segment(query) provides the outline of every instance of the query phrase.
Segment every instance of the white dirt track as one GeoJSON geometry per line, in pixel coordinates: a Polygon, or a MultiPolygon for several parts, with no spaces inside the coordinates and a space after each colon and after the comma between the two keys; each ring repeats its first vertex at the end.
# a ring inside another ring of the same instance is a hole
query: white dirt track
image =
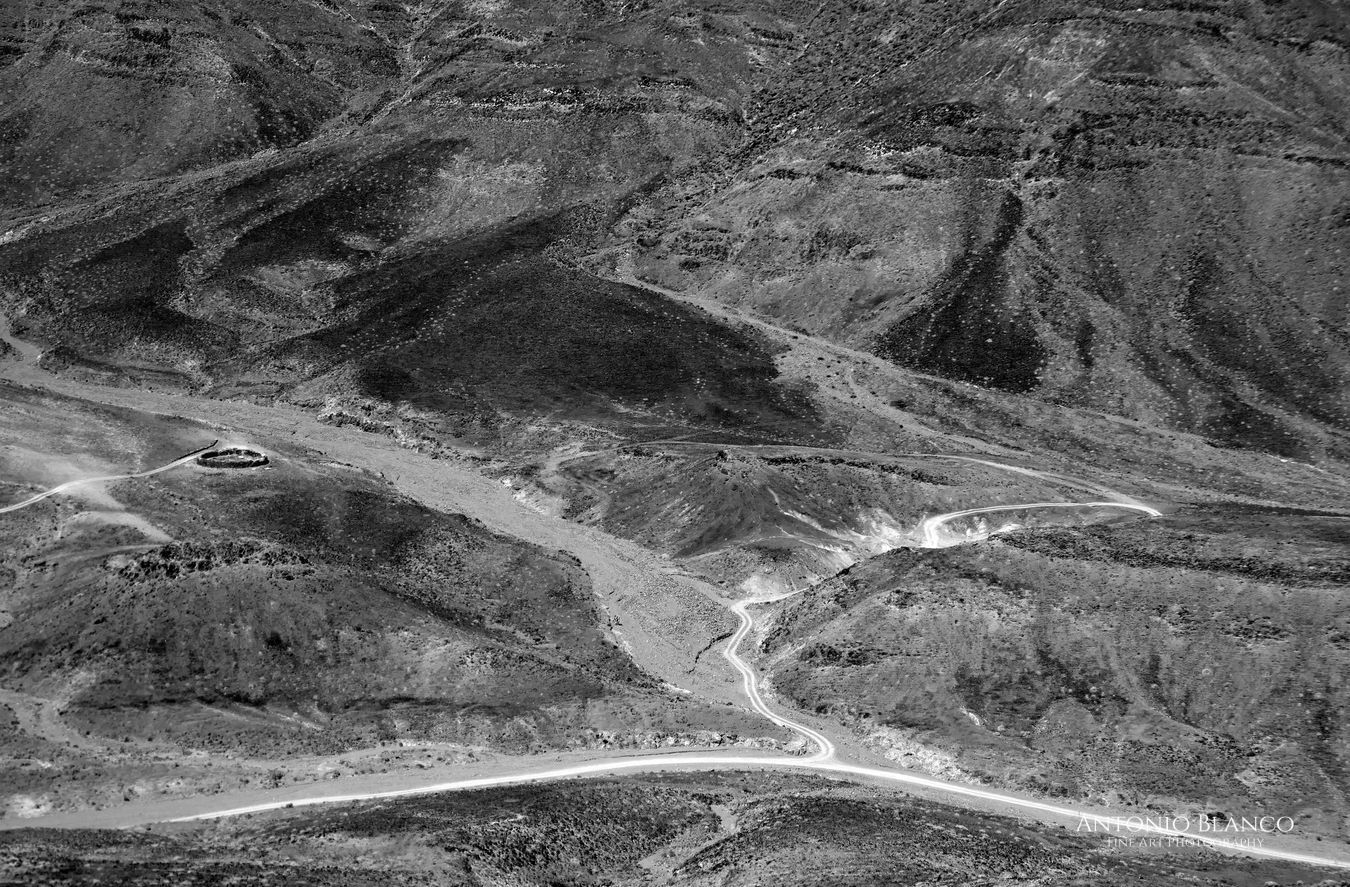
{"type": "MultiPolygon", "coordinates": [[[[742,600],[729,605],[741,622],[722,654],[742,677],[742,687],[751,708],[780,726],[794,732],[816,748],[812,754],[751,756],[702,752],[658,754],[584,762],[566,766],[447,781],[399,789],[296,797],[200,812],[163,820],[177,822],[217,819],[291,808],[394,799],[439,793],[554,781],[607,774],[685,769],[743,769],[762,768],[803,771],[921,790],[953,800],[972,799],[1059,820],[1066,820],[1121,835],[1142,835],[1184,839],[1231,853],[1331,868],[1350,869],[1350,859],[1334,858],[1235,841],[1216,835],[1161,826],[1135,817],[1105,815],[977,787],[884,768],[864,766],[837,760],[835,745],[819,731],[773,711],[762,698],[754,669],[739,655],[740,646],[755,626],[749,607],[781,601],[790,595],[742,600]]],[[[933,516],[923,520],[919,530],[925,545],[930,538],[938,545],[957,544],[965,539],[943,538],[940,530],[952,521],[981,514],[1041,508],[1117,508],[1158,516],[1158,510],[1124,497],[1114,501],[1037,503],[988,506],[933,516]]],[[[202,449],[160,467],[143,472],[72,480],[0,509],[0,513],[12,512],[85,484],[146,477],[182,466],[196,458],[202,449]]],[[[197,800],[202,805],[213,803],[208,797],[197,800]]]]}
{"type": "Polygon", "coordinates": [[[35,504],[50,497],[58,495],[79,487],[101,483],[143,478],[159,474],[190,463],[203,453],[209,451],[217,442],[213,443],[159,467],[140,472],[116,475],[98,476],[71,480],[7,506],[0,507],[0,514],[13,512],[35,504]]]}
{"type": "Polygon", "coordinates": [[[739,769],[756,768],[793,769],[916,788],[943,795],[974,799],[1075,822],[1092,830],[1126,836],[1152,836],[1183,839],[1225,851],[1317,866],[1350,869],[1350,861],[1244,844],[1200,832],[1171,828],[1135,817],[1110,816],[903,772],[836,761],[834,744],[820,732],[772,711],[762,699],[754,669],[739,656],[739,647],[754,627],[749,606],[780,601],[793,594],[738,601],[731,608],[742,620],[722,653],[742,675],[744,689],[752,707],[775,723],[797,733],[817,748],[813,755],[793,757],[785,755],[749,757],[730,754],[676,753],[583,763],[557,768],[443,782],[403,789],[281,800],[173,818],[171,822],[211,820],[299,807],[396,799],[440,793],[549,782],[608,774],[679,769],[739,769]]]}
{"type": "MultiPolygon", "coordinates": [[[[755,626],[749,607],[785,600],[800,592],[737,601],[730,608],[742,621],[722,653],[742,677],[744,691],[752,708],[779,726],[797,733],[816,748],[813,754],[795,757],[786,755],[757,757],[690,752],[582,763],[558,768],[458,780],[402,789],[294,799],[257,804],[175,818],[172,822],[208,820],[307,806],[404,798],[438,793],[547,782],[607,774],[678,769],[735,769],[758,768],[794,769],[917,788],[942,795],[969,798],[1076,822],[1093,830],[1126,836],[1151,836],[1182,839],[1229,852],[1324,867],[1350,869],[1350,860],[1330,858],[1237,842],[1202,832],[1172,828],[1137,817],[1109,816],[1003,793],[898,771],[837,761],[835,745],[819,731],[773,711],[762,698],[754,670],[739,654],[739,647],[755,626]]],[[[925,541],[948,521],[980,514],[1039,508],[1123,508],[1159,517],[1158,510],[1132,502],[1060,503],[990,506],[937,515],[922,522],[925,541]]]]}

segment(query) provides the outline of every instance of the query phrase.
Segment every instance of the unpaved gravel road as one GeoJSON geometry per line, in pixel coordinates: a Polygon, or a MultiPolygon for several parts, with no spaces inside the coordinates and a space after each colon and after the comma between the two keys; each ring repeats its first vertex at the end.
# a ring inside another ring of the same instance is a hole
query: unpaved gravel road
{"type": "MultiPolygon", "coordinates": [[[[555,780],[610,773],[685,768],[789,768],[905,787],[950,802],[1030,815],[1039,820],[1062,824],[1088,822],[1130,834],[1184,837],[1225,851],[1350,870],[1350,859],[1270,846],[1243,847],[1216,836],[1182,832],[1105,812],[1073,808],[900,771],[839,761],[834,743],[814,728],[773,712],[760,696],[754,671],[739,655],[739,646],[754,626],[747,607],[771,600],[723,601],[713,587],[680,573],[640,547],[597,531],[536,513],[515,500],[508,489],[468,467],[403,449],[385,437],[321,423],[297,408],[211,400],[193,396],[91,386],[55,378],[38,369],[30,358],[0,363],[0,378],[91,401],[173,416],[192,416],[221,430],[227,442],[234,432],[264,444],[269,440],[304,446],[332,459],[379,472],[404,493],[434,508],[467,514],[495,530],[574,554],[591,576],[596,592],[621,623],[640,666],[707,699],[741,702],[742,690],[755,710],[817,746],[814,755],[771,757],[697,752],[620,757],[548,769],[526,769],[459,780],[342,794],[331,791],[296,797],[294,788],[284,797],[244,806],[230,806],[223,796],[132,806],[125,810],[0,822],[0,828],[23,826],[91,827],[110,818],[119,826],[155,821],[209,819],[301,806],[358,801],[555,780]],[[723,657],[730,671],[696,655],[708,638],[727,633],[732,612],[741,618],[723,657]],[[174,817],[154,814],[172,808],[186,811],[174,817]]],[[[935,532],[947,521],[988,509],[975,509],[931,518],[935,532]]],[[[154,471],[166,470],[182,463],[178,460],[154,471]]],[[[1073,503],[1035,503],[1063,507],[1073,503]]]]}

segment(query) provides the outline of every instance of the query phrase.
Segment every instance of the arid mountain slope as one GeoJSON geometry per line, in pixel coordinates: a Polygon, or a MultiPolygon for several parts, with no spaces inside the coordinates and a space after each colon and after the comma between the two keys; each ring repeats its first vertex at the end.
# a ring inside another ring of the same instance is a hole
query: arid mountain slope
{"type": "Polygon", "coordinates": [[[1299,457],[1345,451],[1350,405],[1346,211],[1350,204],[1350,120],[1343,97],[1350,86],[1346,12],[1340,4],[1003,3],[996,6],[898,2],[821,12],[790,78],[766,88],[753,147],[733,172],[669,190],[630,216],[637,272],[676,287],[706,291],[828,337],[871,348],[904,366],[1001,389],[1110,411],[1221,440],[1299,457]]]}
{"type": "Polygon", "coordinates": [[[900,762],[1024,785],[1068,797],[1118,797],[1159,810],[1198,802],[1231,815],[1254,809],[1286,811],[1305,829],[1332,835],[1343,829],[1350,807],[1347,675],[1350,644],[1342,591],[1350,579],[1342,516],[1234,507],[1184,510],[1164,519],[1098,527],[1026,530],[977,545],[934,551],[895,551],[854,567],[787,604],[766,636],[763,661],[778,692],[801,708],[828,712],[900,762]]]}
{"type": "MultiPolygon", "coordinates": [[[[220,475],[195,468],[52,500],[0,518],[0,769],[19,817],[157,794],[252,791],[340,772],[458,766],[484,754],[694,742],[780,744],[788,734],[752,713],[720,644],[737,628],[731,598],[792,588],[758,654],[767,697],[835,736],[842,755],[1131,809],[1287,812],[1308,835],[1343,835],[1350,810],[1344,676],[1350,357],[1345,294],[1350,179],[1347,14],[1342,3],[890,0],[812,3],[280,0],[276,3],[28,0],[0,9],[0,362],[1,477],[11,501],[61,479],[163,462],[196,445],[203,415],[276,454],[273,471],[220,475]],[[1029,501],[1054,503],[1048,519],[956,550],[909,549],[932,513],[1029,501]],[[1123,522],[1103,499],[1164,518],[1123,522]]],[[[939,865],[869,867],[858,848],[876,848],[906,811],[779,798],[741,831],[705,848],[661,844],[677,832],[712,841],[707,800],[682,796],[643,807],[669,816],[656,841],[613,839],[624,878],[694,859],[667,880],[736,882],[743,853],[772,863],[741,880],[788,883],[814,841],[829,846],[850,814],[839,869],[959,883],[989,861],[956,837],[939,865]]],[[[511,846],[491,859],[494,879],[578,880],[594,866],[511,846]]],[[[1056,877],[1037,850],[1023,880],[1056,877]]],[[[1092,853],[1074,877],[1091,881],[1105,863],[1092,853]]]]}
{"type": "Polygon", "coordinates": [[[628,344],[586,334],[588,293],[641,302],[587,274],[627,273],[734,302],[924,372],[1098,410],[1305,460],[1348,453],[1345,216],[1350,199],[1345,11],[1336,4],[1005,3],[997,5],[902,1],[833,8],[797,3],[475,4],[276,3],[258,15],[222,1],[179,7],[26,2],[6,9],[2,165],[10,189],[0,246],[0,286],[19,331],[57,350],[54,367],[96,361],[98,372],[132,380],[321,402],[338,392],[368,399],[345,407],[413,435],[497,438],[514,418],[557,414],[560,404],[625,435],[640,427],[730,427],[766,418],[749,400],[782,403],[783,391],[691,391],[689,379],[725,386],[749,349],[677,316],[640,315],[628,344]],[[462,303],[509,318],[505,329],[462,328],[489,362],[538,363],[571,393],[517,378],[493,393],[477,369],[454,365],[402,377],[429,352],[461,351],[462,303]],[[670,374],[661,391],[616,391],[610,378],[670,374]],[[702,355],[643,358],[658,342],[694,343],[702,355]],[[381,341],[352,335],[380,317],[381,341]]]}
{"type": "Polygon", "coordinates": [[[34,183],[59,198],[17,194],[4,212],[7,232],[0,242],[0,288],[17,333],[48,347],[50,367],[126,383],[187,387],[231,395],[280,396],[360,414],[392,410],[415,426],[408,434],[496,442],[511,419],[552,415],[577,425],[730,427],[811,417],[800,397],[775,389],[768,356],[757,339],[569,266],[627,205],[660,182],[720,155],[740,139],[741,106],[759,62],[761,12],[704,10],[432,4],[416,8],[283,2],[261,19],[223,6],[107,11],[71,4],[45,4],[13,12],[14,47],[5,75],[24,89],[0,110],[10,125],[9,181],[47,173],[67,183],[34,183]],[[209,162],[176,134],[174,116],[155,101],[210,114],[200,90],[240,111],[248,125],[216,112],[211,126],[248,128],[275,111],[296,124],[270,135],[241,135],[238,145],[210,127],[193,128],[218,154],[209,162]],[[56,86],[69,67],[104,99],[73,103],[56,86]],[[100,141],[104,113],[125,115],[129,143],[100,141]],[[222,52],[234,59],[209,76],[174,73],[222,52]],[[148,58],[123,55],[149,35],[148,58]],[[324,59],[349,42],[341,65],[324,59]]]}
{"type": "Polygon", "coordinates": [[[124,182],[175,175],[248,156],[262,150],[289,147],[314,135],[330,118],[374,101],[398,80],[398,49],[355,4],[203,2],[186,4],[154,0],[131,3],[16,0],[0,10],[0,156],[0,201],[7,205],[46,204],[85,197],[96,190],[124,182]]]}
{"type": "MultiPolygon", "coordinates": [[[[361,470],[316,459],[301,446],[273,445],[267,470],[213,470],[190,464],[152,477],[98,485],[0,516],[0,701],[24,729],[5,735],[5,805],[43,797],[45,804],[71,805],[121,779],[160,794],[192,790],[203,766],[234,768],[247,758],[313,769],[314,756],[405,745],[462,754],[713,741],[773,733],[753,716],[679,695],[636,666],[611,632],[586,572],[571,556],[490,531],[477,521],[423,507],[361,470]],[[182,772],[167,772],[166,759],[185,763],[182,772]]],[[[144,469],[210,442],[208,427],[4,386],[7,409],[0,423],[0,463],[7,481],[6,503],[47,485],[53,476],[112,473],[97,453],[139,454],[144,469]]]]}

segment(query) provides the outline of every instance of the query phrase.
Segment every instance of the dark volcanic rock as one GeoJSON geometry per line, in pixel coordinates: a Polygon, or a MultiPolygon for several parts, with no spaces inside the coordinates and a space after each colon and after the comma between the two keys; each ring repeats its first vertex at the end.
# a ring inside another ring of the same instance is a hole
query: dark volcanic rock
{"type": "Polygon", "coordinates": [[[644,215],[639,271],[676,287],[697,287],[827,336],[872,348],[906,367],[1104,410],[1246,446],[1302,458],[1346,450],[1350,387],[1344,258],[1350,125],[1342,95],[1350,77],[1346,10],[1332,3],[1246,5],[1026,2],[988,10],[985,4],[897,2],[822,12],[803,28],[807,49],[793,63],[791,76],[771,79],[755,109],[756,137],[741,166],[684,188],[644,215]]]}
{"type": "MultiPolygon", "coordinates": [[[[1350,377],[1342,257],[1350,181],[1344,90],[1350,81],[1344,9],[1332,4],[1013,3],[988,13],[982,4],[901,0],[848,11],[766,2],[730,10],[693,4],[396,7],[356,0],[313,6],[288,0],[260,11],[223,2],[191,8],[40,3],[9,10],[0,122],[16,242],[0,246],[0,280],[38,338],[143,378],[151,371],[236,393],[274,397],[348,362],[341,331],[365,312],[425,313],[426,282],[406,306],[407,287],[435,272],[437,297],[473,298],[496,260],[634,264],[640,275],[748,304],[813,332],[870,348],[909,368],[1200,433],[1217,442],[1304,458],[1347,453],[1350,377]],[[68,210],[35,223],[20,206],[48,200],[68,210]]],[[[403,327],[379,345],[394,367],[347,366],[382,400],[430,385],[453,425],[496,426],[495,414],[553,410],[557,392],[514,391],[507,404],[467,383],[403,376],[399,358],[447,343],[403,327]]],[[[515,325],[548,323],[526,305],[551,298],[559,274],[530,264],[515,325]]],[[[707,399],[666,392],[660,423],[707,423],[707,399]]],[[[605,378],[568,381],[590,407],[626,374],[605,368],[605,378]]],[[[570,286],[613,292],[597,280],[573,276],[570,286]]],[[[578,335],[567,348],[591,355],[595,341],[578,335]]],[[[696,358],[678,373],[703,376],[696,358]]]]}
{"type": "Polygon", "coordinates": [[[26,334],[68,357],[51,365],[142,384],[150,376],[231,395],[290,396],[311,404],[354,393],[441,416],[456,433],[494,439],[510,416],[563,412],[573,420],[628,425],[735,427],[812,418],[805,401],[774,386],[775,370],[755,337],[576,269],[575,258],[608,236],[614,220],[646,193],[734,146],[774,14],[751,8],[736,12],[596,7],[447,7],[412,11],[352,1],[322,7],[286,1],[256,16],[228,6],[130,11],[45,4],[14,20],[13,60],[3,75],[24,88],[6,108],[15,136],[7,161],[16,188],[25,174],[42,174],[13,194],[11,221],[21,224],[23,200],[53,199],[72,209],[57,225],[42,221],[0,249],[0,286],[10,307],[22,310],[26,334]],[[106,97],[98,106],[54,100],[46,82],[68,68],[106,97]],[[222,107],[192,133],[216,153],[197,153],[164,103],[206,115],[214,102],[222,107]],[[87,141],[114,112],[130,118],[124,140],[87,141]]]}
{"type": "Polygon", "coordinates": [[[377,94],[398,75],[397,50],[366,15],[354,16],[344,6],[297,3],[242,4],[228,0],[188,5],[150,0],[135,3],[40,0],[5,5],[0,15],[0,131],[0,203],[48,203],[121,181],[171,175],[249,155],[259,150],[293,145],[313,135],[322,123],[365,95],[377,94]]]}

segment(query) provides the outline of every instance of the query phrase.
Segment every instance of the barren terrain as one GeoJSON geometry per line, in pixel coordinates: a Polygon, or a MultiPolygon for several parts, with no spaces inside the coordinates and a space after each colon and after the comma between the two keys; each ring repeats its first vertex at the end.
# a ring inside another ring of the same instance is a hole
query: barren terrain
{"type": "Polygon", "coordinates": [[[0,9],[0,852],[5,883],[859,884],[1312,882],[1350,866],[1350,609],[1350,367],[1345,268],[1350,205],[1350,18],[1338,2],[1171,3],[939,2],[487,2],[23,0],[0,9]],[[1268,815],[1291,827],[1205,843],[1156,825],[1138,842],[1112,842],[1127,817],[1178,817],[1211,825],[1268,815]],[[240,468],[195,459],[209,445],[267,457],[240,468]]]}

